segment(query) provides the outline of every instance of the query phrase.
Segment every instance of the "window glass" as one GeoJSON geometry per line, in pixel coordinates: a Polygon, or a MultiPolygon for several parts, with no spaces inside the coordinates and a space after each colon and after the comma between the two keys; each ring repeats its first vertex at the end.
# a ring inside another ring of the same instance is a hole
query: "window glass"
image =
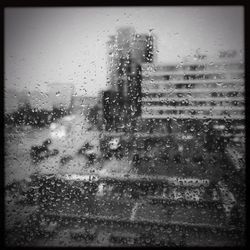
{"type": "Polygon", "coordinates": [[[45,7],[5,8],[5,91],[5,121],[5,242],[7,246],[216,246],[245,246],[245,116],[243,7],[238,6],[176,7],[131,7],[63,7],[51,8],[45,7]]]}

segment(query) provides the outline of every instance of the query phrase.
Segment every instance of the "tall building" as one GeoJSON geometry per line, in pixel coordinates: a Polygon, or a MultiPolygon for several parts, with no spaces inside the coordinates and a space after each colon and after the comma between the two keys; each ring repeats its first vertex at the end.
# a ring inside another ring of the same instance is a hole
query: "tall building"
{"type": "Polygon", "coordinates": [[[117,30],[117,34],[110,37],[109,41],[107,42],[108,60],[108,76],[110,83],[111,87],[116,91],[122,92],[126,93],[127,87],[119,85],[119,79],[124,81],[128,80],[130,74],[135,74],[137,66],[143,63],[149,63],[153,62],[153,49],[154,51],[153,42],[153,36],[146,34],[137,34],[133,28],[129,27],[123,27],[117,30]]]}
{"type": "Polygon", "coordinates": [[[141,63],[153,63],[153,51],[154,46],[153,41],[153,36],[148,34],[137,34],[133,28],[129,27],[123,27],[118,29],[116,35],[111,36],[107,43],[108,59],[108,76],[110,84],[110,90],[106,91],[103,96],[104,118],[105,116],[107,121],[111,115],[115,120],[121,118],[121,111],[123,114],[125,119],[130,120],[131,118],[139,116],[141,113],[141,63]],[[117,115],[117,119],[113,117],[117,115]]]}

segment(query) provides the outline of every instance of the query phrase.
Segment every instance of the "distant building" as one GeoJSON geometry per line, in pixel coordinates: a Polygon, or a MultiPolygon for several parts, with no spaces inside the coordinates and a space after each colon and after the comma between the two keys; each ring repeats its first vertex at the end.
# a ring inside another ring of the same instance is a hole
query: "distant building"
{"type": "Polygon", "coordinates": [[[92,96],[81,96],[77,95],[79,96],[73,96],[72,105],[72,111],[76,112],[80,111],[81,112],[85,109],[89,107],[91,107],[95,106],[98,102],[98,97],[92,96]]]}
{"type": "Polygon", "coordinates": [[[207,57],[201,58],[194,58],[194,60],[180,64],[172,64],[160,65],[144,64],[142,68],[142,118],[147,119],[208,119],[244,120],[245,114],[244,101],[244,63],[237,57],[220,56],[212,62],[207,57]]]}
{"type": "Polygon", "coordinates": [[[139,66],[143,63],[153,63],[153,50],[154,52],[153,36],[146,34],[137,34],[133,28],[129,27],[123,27],[118,30],[116,35],[110,36],[110,40],[107,42],[108,60],[108,79],[109,77],[111,87],[116,91],[124,94],[122,95],[127,95],[129,82],[130,74],[136,74],[137,68],[139,66]],[[121,81],[126,82],[122,86],[121,81]]]}
{"type": "Polygon", "coordinates": [[[74,85],[69,83],[53,83],[48,86],[48,93],[50,106],[53,108],[54,107],[60,108],[61,107],[67,109],[73,108],[72,107],[73,95],[74,89],[74,85]]]}
{"type": "Polygon", "coordinates": [[[22,91],[17,91],[9,89],[10,90],[5,90],[5,112],[7,113],[11,113],[16,111],[20,108],[28,104],[31,108],[35,109],[39,109],[52,110],[52,106],[49,99],[48,93],[44,91],[26,91],[28,90],[22,91]]]}
{"type": "Polygon", "coordinates": [[[113,120],[121,119],[121,116],[128,120],[132,118],[140,115],[141,111],[141,63],[153,63],[153,51],[154,46],[153,41],[153,36],[148,34],[137,34],[133,28],[129,27],[121,27],[115,36],[111,36],[107,43],[108,61],[108,76],[110,84],[110,89],[103,94],[103,106],[106,111],[104,111],[104,115],[108,121],[111,115],[113,120]],[[108,105],[112,105],[112,107],[108,107],[108,105]]]}
{"type": "Polygon", "coordinates": [[[29,101],[31,108],[36,109],[52,110],[52,108],[51,101],[47,92],[48,91],[32,91],[28,97],[29,97],[29,101]]]}
{"type": "Polygon", "coordinates": [[[16,111],[20,108],[26,105],[30,105],[31,109],[35,109],[53,110],[53,106],[58,108],[62,107],[68,109],[72,107],[74,85],[69,83],[51,83],[46,90],[30,90],[17,91],[13,89],[6,89],[5,92],[4,102],[5,106],[5,113],[11,113],[16,111]]]}
{"type": "Polygon", "coordinates": [[[4,92],[4,112],[7,113],[11,113],[17,111],[19,106],[22,101],[23,98],[20,96],[20,92],[18,92],[14,89],[5,89],[4,92]]]}

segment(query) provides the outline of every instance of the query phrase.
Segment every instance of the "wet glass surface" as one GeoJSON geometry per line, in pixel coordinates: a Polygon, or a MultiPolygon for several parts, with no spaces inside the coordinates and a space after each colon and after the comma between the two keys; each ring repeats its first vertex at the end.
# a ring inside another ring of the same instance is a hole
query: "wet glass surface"
{"type": "MultiPolygon", "coordinates": [[[[9,69],[14,67],[13,62],[19,64],[18,55],[11,57],[10,48],[20,51],[20,47],[13,45],[13,14],[25,15],[20,9],[5,12],[7,37],[12,45],[7,48],[5,91],[5,214],[6,246],[245,246],[245,134],[244,61],[240,41],[235,41],[236,49],[223,49],[218,45],[207,50],[199,49],[201,42],[197,41],[195,51],[190,51],[191,45],[185,44],[186,52],[176,49],[174,44],[184,39],[185,29],[177,26],[166,35],[160,23],[166,23],[165,15],[171,7],[153,8],[152,13],[156,20],[149,18],[146,29],[135,13],[149,14],[147,7],[137,9],[132,7],[122,11],[131,24],[124,22],[120,9],[114,12],[116,27],[112,24],[107,9],[95,8],[91,13],[103,18],[104,26],[111,24],[107,31],[89,24],[85,27],[92,31],[84,52],[87,60],[77,66],[85,82],[77,85],[77,76],[72,83],[64,74],[61,79],[67,83],[57,83],[49,79],[42,86],[30,78],[30,84],[25,85],[25,66],[21,69],[20,90],[14,88],[9,69]],[[178,58],[181,53],[183,58],[175,62],[162,60],[167,45],[171,43],[178,58]],[[105,86],[99,84],[98,67],[102,67],[97,53],[107,63],[105,86]],[[97,54],[88,55],[89,50],[97,54]],[[100,35],[98,29],[106,34],[100,35]],[[105,51],[105,56],[99,51],[105,51]]],[[[205,14],[203,26],[209,29],[216,29],[216,24],[206,17],[209,13],[222,20],[227,20],[231,11],[236,11],[235,27],[241,26],[239,20],[242,16],[242,9],[225,7],[220,10],[197,8],[188,12],[184,6],[174,10],[171,20],[175,20],[182,13],[181,24],[185,23],[185,17],[193,21],[201,18],[199,12],[205,14]]],[[[86,20],[92,20],[84,8],[73,11],[66,8],[66,12],[45,13],[36,9],[26,10],[27,21],[31,13],[40,13],[33,25],[46,27],[45,15],[55,20],[52,31],[57,27],[63,38],[68,31],[60,32],[61,15],[71,16],[75,13],[75,21],[68,21],[68,25],[77,28],[80,16],[86,14],[86,20]]],[[[229,36],[228,25],[217,28],[229,36]]],[[[57,38],[50,37],[47,46],[57,43],[57,38]]],[[[49,73],[43,66],[48,78],[54,79],[56,73],[49,73]]],[[[204,34],[197,27],[193,34],[204,34]]],[[[219,39],[215,30],[213,41],[219,39]]],[[[84,41],[79,36],[76,44],[84,41]]],[[[65,54],[70,49],[64,44],[65,54]]],[[[27,22],[20,26],[25,30],[27,22]]],[[[62,74],[59,62],[56,66],[62,74]]],[[[76,65],[72,62],[71,68],[75,69],[76,65]]],[[[38,73],[32,76],[40,79],[38,73]]],[[[46,49],[41,51],[48,56],[46,49]]],[[[35,43],[31,38],[30,45],[35,43]]],[[[42,62],[44,57],[39,54],[42,62]]]]}

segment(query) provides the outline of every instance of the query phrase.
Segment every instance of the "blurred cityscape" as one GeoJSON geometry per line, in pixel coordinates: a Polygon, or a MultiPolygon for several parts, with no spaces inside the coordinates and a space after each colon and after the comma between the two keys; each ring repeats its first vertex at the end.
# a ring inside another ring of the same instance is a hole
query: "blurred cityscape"
{"type": "Polygon", "coordinates": [[[209,55],[198,52],[191,59],[185,60],[180,64],[159,64],[157,58],[157,36],[151,31],[146,34],[137,33],[134,28],[125,26],[117,29],[117,33],[109,37],[107,43],[108,87],[100,92],[98,96],[79,96],[75,94],[74,84],[64,83],[48,84],[48,92],[19,92],[9,89],[5,90],[5,161],[7,245],[16,246],[145,246],[243,246],[245,242],[245,131],[244,64],[236,50],[219,51],[217,59],[211,62],[209,55]]]}

